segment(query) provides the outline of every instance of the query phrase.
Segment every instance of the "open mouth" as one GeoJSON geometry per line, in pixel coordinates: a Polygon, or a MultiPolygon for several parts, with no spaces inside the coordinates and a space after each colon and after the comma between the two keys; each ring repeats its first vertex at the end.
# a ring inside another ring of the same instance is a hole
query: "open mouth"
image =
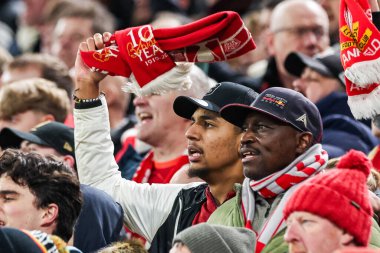
{"type": "Polygon", "coordinates": [[[141,112],[137,114],[137,116],[140,122],[143,123],[148,121],[152,119],[152,115],[149,113],[145,112],[141,112]]]}
{"type": "Polygon", "coordinates": [[[0,227],[1,227],[5,226],[5,222],[1,220],[0,221],[0,227]]]}
{"type": "Polygon", "coordinates": [[[249,148],[250,149],[246,148],[241,148],[240,150],[240,154],[242,158],[243,162],[245,160],[249,160],[257,156],[258,154],[259,156],[259,152],[257,150],[249,148]]]}
{"type": "Polygon", "coordinates": [[[190,162],[194,162],[199,161],[203,153],[201,149],[193,145],[189,145],[188,148],[188,154],[190,162]]]}

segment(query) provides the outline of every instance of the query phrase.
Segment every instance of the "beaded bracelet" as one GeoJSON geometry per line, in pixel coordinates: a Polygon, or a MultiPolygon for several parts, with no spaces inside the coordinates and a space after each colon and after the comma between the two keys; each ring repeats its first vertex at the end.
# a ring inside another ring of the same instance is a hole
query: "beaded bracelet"
{"type": "Polygon", "coordinates": [[[104,92],[100,92],[100,94],[97,98],[83,99],[79,98],[74,94],[73,93],[72,97],[75,103],[92,103],[97,101],[101,101],[99,100],[106,95],[105,94],[104,92]]]}

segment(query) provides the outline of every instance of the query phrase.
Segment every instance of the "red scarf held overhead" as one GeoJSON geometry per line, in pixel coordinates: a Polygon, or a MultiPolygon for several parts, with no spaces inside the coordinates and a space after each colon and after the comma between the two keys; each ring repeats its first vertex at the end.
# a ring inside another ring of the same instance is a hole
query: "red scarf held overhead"
{"type": "Polygon", "coordinates": [[[340,11],[340,37],[341,59],[342,64],[345,70],[346,90],[348,97],[348,103],[352,113],[356,119],[369,118],[380,113],[379,89],[380,77],[380,34],[376,27],[372,24],[372,14],[367,0],[341,0],[340,11]]]}
{"type": "MultiPolygon", "coordinates": [[[[173,28],[166,28],[154,29],[149,25],[129,28],[116,32],[111,38],[104,49],[95,51],[81,52],[81,56],[86,65],[94,71],[100,72],[105,74],[126,76],[135,81],[142,89],[146,86],[161,86],[163,81],[182,74],[177,71],[175,62],[209,62],[224,61],[242,55],[256,47],[250,33],[244,25],[242,20],[237,12],[225,11],[211,15],[189,24],[173,28]]],[[[173,88],[178,88],[181,84],[175,84],[173,88]]]]}

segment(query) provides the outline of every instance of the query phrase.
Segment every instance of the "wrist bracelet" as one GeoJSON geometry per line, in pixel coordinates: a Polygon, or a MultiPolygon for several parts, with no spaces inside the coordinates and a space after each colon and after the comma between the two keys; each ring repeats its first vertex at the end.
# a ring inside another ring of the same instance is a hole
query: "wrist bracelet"
{"type": "Polygon", "coordinates": [[[83,99],[79,98],[74,94],[73,93],[72,97],[75,103],[92,103],[97,101],[101,101],[99,100],[106,95],[105,94],[104,92],[100,92],[100,94],[97,98],[83,99]]]}

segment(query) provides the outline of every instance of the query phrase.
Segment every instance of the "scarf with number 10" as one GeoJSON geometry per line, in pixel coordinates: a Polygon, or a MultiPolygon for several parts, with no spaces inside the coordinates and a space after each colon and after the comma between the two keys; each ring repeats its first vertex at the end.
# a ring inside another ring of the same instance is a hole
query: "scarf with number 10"
{"type": "Polygon", "coordinates": [[[188,75],[191,64],[175,64],[179,62],[209,62],[224,61],[242,55],[256,47],[250,33],[244,25],[242,20],[237,12],[223,11],[206,17],[194,22],[179,27],[154,29],[150,25],[128,28],[114,33],[105,48],[96,51],[80,52],[84,63],[93,71],[111,75],[118,75],[128,77],[132,83],[126,89],[139,95],[144,95],[152,93],[159,93],[173,89],[187,88],[189,82],[188,75]]]}

